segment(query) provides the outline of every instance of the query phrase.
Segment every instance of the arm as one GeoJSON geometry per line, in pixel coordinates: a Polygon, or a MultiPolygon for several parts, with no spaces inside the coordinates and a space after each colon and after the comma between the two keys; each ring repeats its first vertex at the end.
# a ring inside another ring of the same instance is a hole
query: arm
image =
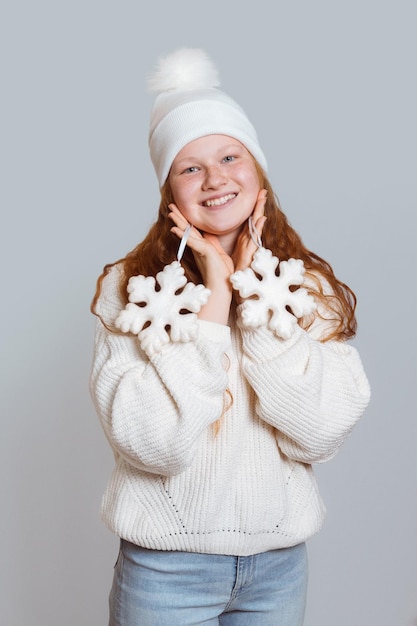
{"type": "Polygon", "coordinates": [[[332,341],[321,343],[297,326],[293,336],[287,340],[280,339],[266,328],[246,329],[241,326],[245,356],[243,360],[244,373],[257,396],[257,411],[259,416],[277,429],[277,441],[282,452],[292,459],[305,463],[322,462],[333,457],[367,406],[370,396],[369,384],[357,352],[353,347],[341,342],[332,341]]]}
{"type": "MultiPolygon", "coordinates": [[[[109,332],[99,320],[96,329],[94,357],[90,384],[91,394],[105,433],[115,453],[120,455],[136,468],[146,471],[170,476],[182,471],[191,463],[199,435],[222,414],[223,406],[223,397],[227,382],[227,376],[223,366],[223,355],[229,344],[229,328],[206,322],[199,322],[199,334],[197,340],[184,343],[169,343],[158,353],[149,358],[141,349],[137,337],[109,332]]],[[[108,298],[109,286],[104,285],[103,301],[108,303],[107,308],[113,309],[112,298],[108,298]]],[[[117,314],[118,308],[112,314],[106,311],[106,322],[117,314]]]]}

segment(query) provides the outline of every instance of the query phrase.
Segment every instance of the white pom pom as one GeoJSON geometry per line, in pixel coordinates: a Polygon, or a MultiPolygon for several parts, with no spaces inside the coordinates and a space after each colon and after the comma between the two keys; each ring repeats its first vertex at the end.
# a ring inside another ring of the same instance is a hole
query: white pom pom
{"type": "Polygon", "coordinates": [[[155,71],[149,78],[148,83],[148,87],[150,91],[160,92],[171,90],[188,90],[210,88],[219,86],[219,81],[217,71],[211,60],[205,52],[200,49],[182,48],[172,53],[166,57],[160,60],[155,71]]]}

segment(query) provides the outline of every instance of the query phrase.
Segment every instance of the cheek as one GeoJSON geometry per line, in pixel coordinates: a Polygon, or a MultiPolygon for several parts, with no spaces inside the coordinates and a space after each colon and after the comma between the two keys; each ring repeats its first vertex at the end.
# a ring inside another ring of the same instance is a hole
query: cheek
{"type": "Polygon", "coordinates": [[[194,217],[195,213],[195,208],[190,202],[186,195],[185,196],[181,194],[177,194],[177,196],[174,196],[174,203],[180,211],[187,221],[192,221],[194,217]]]}
{"type": "Polygon", "coordinates": [[[171,184],[171,188],[174,202],[178,208],[186,210],[187,206],[191,204],[193,196],[193,191],[192,186],[181,183],[182,184],[171,184]]]}
{"type": "Polygon", "coordinates": [[[259,178],[257,173],[255,169],[250,175],[248,173],[248,177],[247,184],[249,188],[251,188],[254,194],[258,194],[261,188],[259,178]]]}
{"type": "Polygon", "coordinates": [[[251,167],[246,167],[237,172],[236,176],[240,183],[246,190],[249,193],[258,194],[260,190],[260,183],[258,175],[256,169],[251,167]]]}

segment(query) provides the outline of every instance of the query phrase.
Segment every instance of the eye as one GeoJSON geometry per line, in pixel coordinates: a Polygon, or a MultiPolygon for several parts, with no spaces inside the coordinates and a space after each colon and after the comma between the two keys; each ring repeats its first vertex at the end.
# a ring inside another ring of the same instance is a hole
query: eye
{"type": "Polygon", "coordinates": [[[236,157],[231,155],[227,155],[229,156],[224,157],[223,161],[226,162],[230,162],[234,161],[236,157]]]}
{"type": "Polygon", "coordinates": [[[198,169],[196,166],[190,166],[183,170],[183,174],[192,173],[199,170],[198,169]]]}

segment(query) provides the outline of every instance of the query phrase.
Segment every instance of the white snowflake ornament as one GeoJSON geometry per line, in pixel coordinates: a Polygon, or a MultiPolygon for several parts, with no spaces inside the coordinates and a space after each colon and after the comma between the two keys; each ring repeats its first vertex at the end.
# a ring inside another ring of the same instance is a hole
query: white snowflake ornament
{"type": "Polygon", "coordinates": [[[211,292],[202,285],[189,284],[184,274],[184,270],[178,261],[174,261],[157,274],[156,278],[140,275],[130,277],[128,284],[129,302],[116,319],[115,325],[123,332],[137,335],[142,349],[151,357],[159,351],[170,341],[177,342],[185,342],[196,338],[198,329],[196,313],[200,310],[201,306],[206,303],[211,292]],[[155,289],[156,280],[160,287],[159,291],[155,289]]]}
{"type": "Polygon", "coordinates": [[[289,339],[292,335],[296,326],[298,318],[313,312],[316,307],[314,298],[302,287],[294,291],[289,290],[291,286],[298,286],[303,283],[305,270],[302,260],[292,258],[287,261],[279,262],[278,258],[273,256],[271,251],[261,246],[256,251],[250,268],[236,272],[230,277],[233,286],[245,300],[240,307],[241,318],[244,325],[251,328],[266,326],[282,339],[289,339]],[[279,276],[274,273],[279,263],[279,276]]]}

